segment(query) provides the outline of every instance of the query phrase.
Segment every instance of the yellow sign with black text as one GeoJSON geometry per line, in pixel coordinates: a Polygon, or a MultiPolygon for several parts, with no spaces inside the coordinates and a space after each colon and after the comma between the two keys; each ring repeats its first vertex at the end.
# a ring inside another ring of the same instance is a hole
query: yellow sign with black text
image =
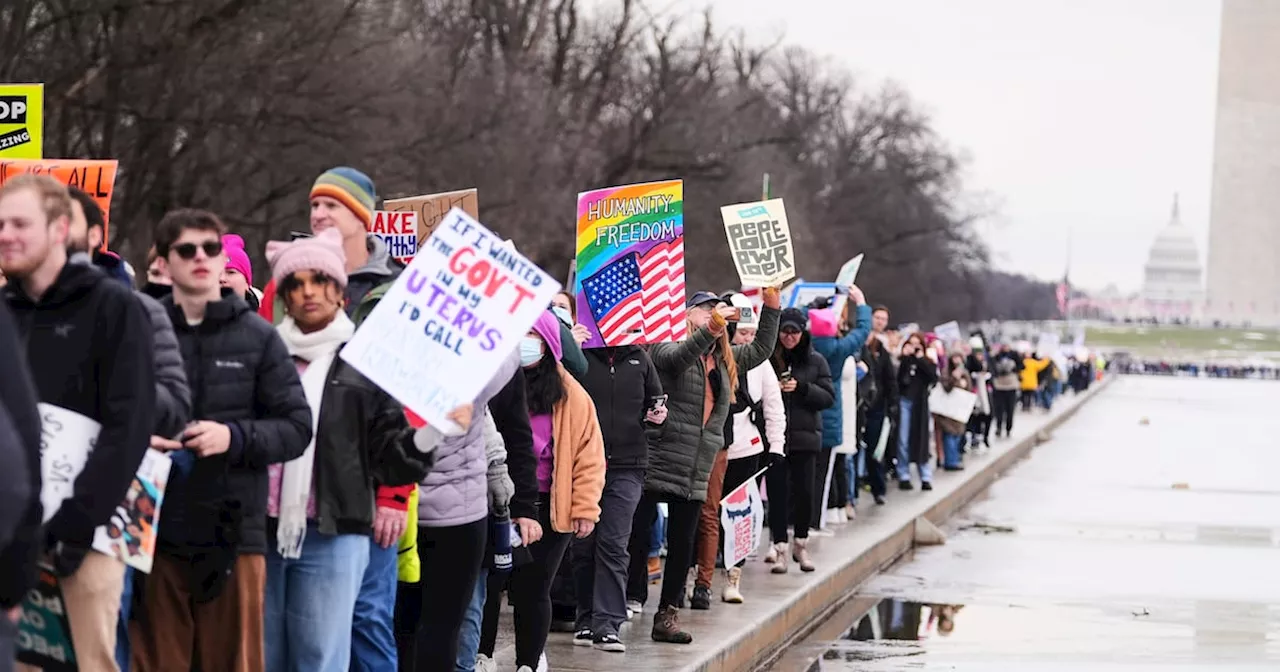
{"type": "Polygon", "coordinates": [[[43,159],[43,84],[0,84],[0,158],[43,159]]]}

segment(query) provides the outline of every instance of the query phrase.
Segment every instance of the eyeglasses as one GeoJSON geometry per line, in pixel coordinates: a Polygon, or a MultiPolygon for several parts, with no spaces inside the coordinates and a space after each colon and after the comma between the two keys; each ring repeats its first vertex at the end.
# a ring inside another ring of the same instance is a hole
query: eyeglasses
{"type": "Polygon", "coordinates": [[[206,256],[211,258],[220,255],[223,249],[223,245],[221,241],[217,240],[210,240],[200,244],[192,243],[185,243],[171,246],[171,248],[182,260],[191,260],[195,258],[198,249],[203,249],[206,256]]]}

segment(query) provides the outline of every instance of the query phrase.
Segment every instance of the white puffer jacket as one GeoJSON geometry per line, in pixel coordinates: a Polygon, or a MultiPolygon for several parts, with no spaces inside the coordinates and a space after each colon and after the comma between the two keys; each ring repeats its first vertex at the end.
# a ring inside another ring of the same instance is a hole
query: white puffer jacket
{"type": "MultiPolygon", "coordinates": [[[[753,405],[761,401],[765,423],[765,427],[771,453],[785,454],[786,418],[778,379],[771,364],[767,361],[747,373],[748,393],[753,405]]],[[[757,428],[751,420],[751,412],[749,408],[734,416],[734,443],[728,447],[728,460],[753,456],[763,452],[763,442],[757,428]]]]}

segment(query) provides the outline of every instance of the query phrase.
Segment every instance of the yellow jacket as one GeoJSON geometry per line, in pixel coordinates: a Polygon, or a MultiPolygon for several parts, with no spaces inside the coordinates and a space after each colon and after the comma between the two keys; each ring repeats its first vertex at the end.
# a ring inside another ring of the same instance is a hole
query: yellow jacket
{"type": "Polygon", "coordinates": [[[1038,387],[1038,376],[1039,372],[1047,367],[1051,361],[1047,358],[1038,360],[1031,358],[1024,358],[1024,367],[1021,373],[1021,389],[1024,391],[1035,391],[1038,387]]]}
{"type": "Polygon", "coordinates": [[[418,508],[419,490],[415,486],[410,493],[407,511],[408,515],[405,530],[399,542],[398,553],[398,581],[406,583],[416,583],[420,581],[420,559],[416,549],[418,528],[418,508]]]}

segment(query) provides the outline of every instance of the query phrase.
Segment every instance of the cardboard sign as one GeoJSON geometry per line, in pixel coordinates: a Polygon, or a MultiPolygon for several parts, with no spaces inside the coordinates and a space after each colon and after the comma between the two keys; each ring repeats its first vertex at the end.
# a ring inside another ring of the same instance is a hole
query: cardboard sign
{"type": "Polygon", "coordinates": [[[689,335],[686,320],[683,212],[683,183],[680,179],[607,188],[579,193],[577,208],[576,295],[578,321],[591,332],[583,348],[681,341],[689,335]]]}
{"type": "Polygon", "coordinates": [[[390,255],[405,265],[416,255],[419,241],[418,234],[419,215],[415,210],[392,211],[375,211],[368,231],[384,242],[390,255]]]}
{"type": "Polygon", "coordinates": [[[763,503],[757,483],[758,472],[723,498],[720,503],[720,519],[724,531],[723,552],[726,567],[732,567],[744,560],[758,547],[763,537],[764,511],[763,503]]]}
{"type": "Polygon", "coordinates": [[[22,601],[22,616],[18,624],[16,638],[17,660],[48,672],[76,672],[78,668],[74,651],[71,631],[59,579],[50,568],[41,566],[37,582],[22,601]]]}
{"type": "Polygon", "coordinates": [[[761,202],[723,206],[721,211],[732,256],[743,285],[764,287],[777,286],[790,279],[795,277],[794,254],[790,232],[782,199],[774,199],[761,202]]]}
{"type": "Polygon", "coordinates": [[[43,155],[43,84],[0,84],[0,158],[41,159],[43,155]]]}
{"type": "Polygon", "coordinates": [[[104,243],[109,240],[110,206],[118,165],[117,160],[43,159],[34,160],[22,159],[9,159],[0,157],[0,185],[19,175],[27,173],[47,174],[63,184],[79,188],[93,198],[102,211],[104,218],[104,243]]]}
{"type": "Polygon", "coordinates": [[[116,557],[128,565],[148,574],[153,565],[160,512],[173,461],[167,454],[149,448],[145,454],[128,491],[107,524],[96,529],[92,548],[107,555],[116,557]]]}
{"type": "Polygon", "coordinates": [[[838,274],[836,280],[837,285],[846,289],[856,283],[856,278],[862,264],[864,258],[864,254],[859,254],[843,264],[838,274]]]}
{"type": "Polygon", "coordinates": [[[453,208],[459,208],[473,220],[479,220],[478,205],[478,193],[475,188],[462,190],[388,200],[383,203],[384,212],[403,212],[408,211],[417,213],[417,221],[418,249],[421,249],[424,243],[453,208]]]}
{"type": "Polygon", "coordinates": [[[454,408],[473,401],[560,289],[559,283],[460,209],[452,209],[343,349],[340,356],[427,423],[449,433],[460,429],[445,417],[454,408]]]}
{"type": "Polygon", "coordinates": [[[941,342],[949,349],[953,347],[956,343],[964,340],[960,327],[957,321],[951,321],[935,326],[934,333],[941,342]]]}

